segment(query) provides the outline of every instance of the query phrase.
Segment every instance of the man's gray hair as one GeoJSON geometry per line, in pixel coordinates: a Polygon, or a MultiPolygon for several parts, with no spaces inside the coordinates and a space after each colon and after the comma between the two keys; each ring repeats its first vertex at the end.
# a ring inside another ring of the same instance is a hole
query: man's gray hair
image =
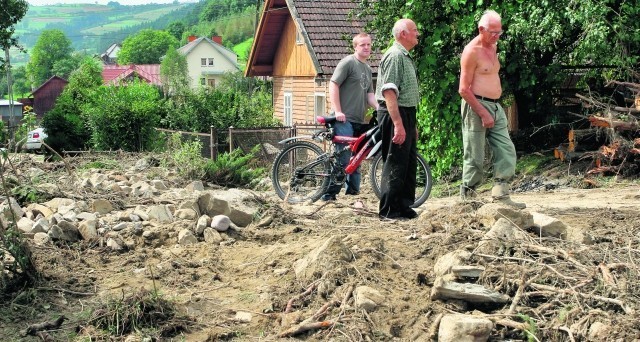
{"type": "Polygon", "coordinates": [[[501,17],[496,11],[492,10],[486,10],[483,14],[478,23],[478,27],[482,27],[487,28],[491,20],[501,21],[501,17]]]}
{"type": "Polygon", "coordinates": [[[407,25],[408,21],[404,19],[399,19],[401,20],[396,21],[392,29],[392,33],[395,38],[399,38],[402,31],[408,31],[408,29],[407,25]]]}

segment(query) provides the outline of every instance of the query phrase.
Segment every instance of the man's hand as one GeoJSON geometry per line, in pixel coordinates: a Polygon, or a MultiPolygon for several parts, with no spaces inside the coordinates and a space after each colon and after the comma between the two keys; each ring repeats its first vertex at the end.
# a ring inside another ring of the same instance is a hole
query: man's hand
{"type": "Polygon", "coordinates": [[[346,117],[344,113],[342,112],[335,112],[335,116],[337,121],[344,122],[346,121],[346,117]]]}
{"type": "Polygon", "coordinates": [[[494,126],[495,122],[492,116],[487,112],[483,115],[480,115],[480,117],[482,121],[482,126],[485,128],[491,128],[494,126]]]}
{"type": "Polygon", "coordinates": [[[394,124],[394,135],[392,139],[392,142],[399,145],[403,144],[406,138],[406,133],[402,123],[398,124],[400,125],[394,124]]]}

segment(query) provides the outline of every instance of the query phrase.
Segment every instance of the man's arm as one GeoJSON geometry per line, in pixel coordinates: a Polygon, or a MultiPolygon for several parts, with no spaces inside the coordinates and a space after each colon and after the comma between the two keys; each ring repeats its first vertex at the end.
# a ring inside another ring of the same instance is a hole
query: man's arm
{"type": "Polygon", "coordinates": [[[477,65],[477,62],[472,48],[468,47],[464,49],[461,58],[461,73],[459,87],[459,93],[463,99],[467,102],[476,114],[481,118],[483,127],[490,128],[494,126],[494,119],[483,105],[475,98],[475,94],[471,91],[471,86],[477,65]]]}
{"type": "Polygon", "coordinates": [[[331,104],[331,108],[332,108],[335,114],[337,120],[343,122],[346,120],[346,117],[342,110],[340,102],[340,87],[335,81],[330,81],[329,86],[329,96],[331,104]]]}
{"type": "Polygon", "coordinates": [[[375,98],[375,94],[372,92],[367,94],[367,101],[369,105],[370,106],[375,109],[377,110],[379,105],[378,104],[377,100],[375,98]]]}
{"type": "Polygon", "coordinates": [[[405,141],[406,135],[399,109],[397,101],[397,96],[395,90],[391,89],[387,89],[381,94],[384,96],[386,105],[391,119],[394,125],[394,136],[393,134],[392,142],[396,144],[401,144],[405,141]]]}

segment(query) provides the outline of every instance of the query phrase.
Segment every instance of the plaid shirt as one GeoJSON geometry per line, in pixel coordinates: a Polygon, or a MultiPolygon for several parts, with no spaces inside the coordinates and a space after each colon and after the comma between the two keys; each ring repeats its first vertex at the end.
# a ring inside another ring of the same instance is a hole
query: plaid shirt
{"type": "Polygon", "coordinates": [[[409,53],[399,42],[395,42],[383,56],[380,63],[376,91],[376,100],[385,101],[381,91],[384,84],[393,84],[399,89],[398,106],[403,107],[417,107],[419,100],[419,89],[417,79],[415,66],[409,55],[409,53]]]}

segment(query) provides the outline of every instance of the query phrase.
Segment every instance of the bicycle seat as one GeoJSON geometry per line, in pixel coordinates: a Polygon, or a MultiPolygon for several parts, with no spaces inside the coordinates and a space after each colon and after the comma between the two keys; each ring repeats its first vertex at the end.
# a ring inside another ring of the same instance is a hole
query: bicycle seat
{"type": "Polygon", "coordinates": [[[317,116],[316,119],[317,122],[321,124],[328,125],[335,123],[337,120],[335,116],[317,116]]]}

